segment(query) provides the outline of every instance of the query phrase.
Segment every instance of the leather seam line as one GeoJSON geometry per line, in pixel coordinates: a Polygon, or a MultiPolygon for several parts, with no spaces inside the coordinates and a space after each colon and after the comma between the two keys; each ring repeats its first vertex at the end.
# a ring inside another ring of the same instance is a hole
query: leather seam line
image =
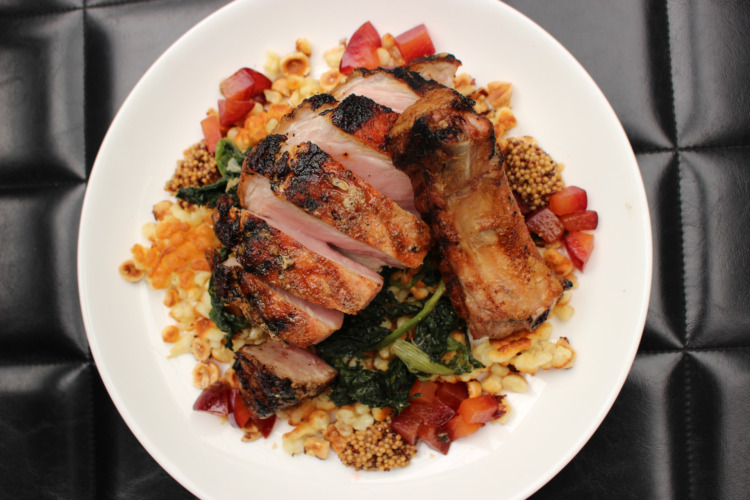
{"type": "Polygon", "coordinates": [[[691,367],[692,361],[690,357],[685,357],[684,392],[685,399],[684,403],[685,421],[685,433],[686,435],[685,444],[687,475],[687,489],[688,487],[687,497],[691,499],[695,498],[695,476],[694,472],[695,468],[694,449],[692,442],[694,434],[694,428],[692,415],[693,413],[693,406],[692,385],[693,371],[691,367]]]}
{"type": "Polygon", "coordinates": [[[108,2],[99,4],[94,6],[88,6],[84,8],[89,9],[93,9],[113,7],[129,5],[148,3],[155,3],[160,0],[123,0],[119,1],[113,0],[108,2]]]}
{"type": "Polygon", "coordinates": [[[667,354],[703,353],[710,352],[722,353],[734,351],[745,351],[750,350],[750,345],[745,345],[743,346],[708,347],[701,348],[691,347],[668,349],[639,350],[636,354],[636,356],[647,356],[667,354]]]}
{"type": "Polygon", "coordinates": [[[634,154],[639,155],[659,154],[668,153],[674,154],[682,152],[699,152],[726,149],[732,150],[733,149],[750,149],[750,144],[728,144],[726,145],[712,145],[692,146],[665,148],[659,148],[639,150],[634,150],[634,154]]]}
{"type": "MultiPolygon", "coordinates": [[[[685,233],[685,218],[683,184],[683,170],[680,164],[680,147],[678,130],[675,85],[675,71],[672,51],[673,47],[671,35],[670,10],[669,1],[665,0],[664,4],[667,51],[669,70],[669,80],[671,96],[672,130],[673,143],[675,147],[674,159],[677,160],[677,175],[676,192],[679,205],[679,227],[681,274],[681,308],[680,315],[682,319],[681,330],[685,332],[684,343],[688,345],[689,339],[687,308],[687,283],[686,279],[687,273],[685,256],[687,255],[685,233]]],[[[693,448],[690,443],[691,442],[693,425],[691,415],[692,406],[690,361],[688,356],[685,363],[684,392],[685,444],[687,484],[687,499],[695,499],[695,484],[693,448]]]]}
{"type": "Polygon", "coordinates": [[[16,20],[34,18],[41,18],[50,17],[63,14],[66,14],[82,10],[82,7],[70,7],[68,8],[63,8],[46,11],[18,11],[11,13],[4,13],[0,12],[0,18],[8,20],[16,20]]]}
{"type": "Polygon", "coordinates": [[[79,11],[83,11],[87,9],[95,9],[121,6],[144,3],[153,3],[159,0],[132,0],[112,1],[93,6],[87,6],[85,0],[83,5],[74,7],[52,9],[45,11],[21,10],[10,13],[4,13],[0,10],[0,18],[9,20],[18,19],[41,18],[64,14],[79,11]]]}
{"type": "Polygon", "coordinates": [[[86,366],[95,364],[89,353],[87,356],[81,359],[71,357],[43,360],[26,361],[24,360],[9,362],[0,362],[0,368],[15,367],[40,367],[63,366],[69,365],[74,366],[86,366]]]}
{"type": "Polygon", "coordinates": [[[87,185],[87,179],[81,179],[79,180],[62,180],[50,182],[42,182],[33,184],[27,183],[21,183],[6,185],[8,184],[0,184],[0,192],[8,192],[16,190],[31,190],[46,189],[64,186],[66,187],[82,185],[87,185]]]}

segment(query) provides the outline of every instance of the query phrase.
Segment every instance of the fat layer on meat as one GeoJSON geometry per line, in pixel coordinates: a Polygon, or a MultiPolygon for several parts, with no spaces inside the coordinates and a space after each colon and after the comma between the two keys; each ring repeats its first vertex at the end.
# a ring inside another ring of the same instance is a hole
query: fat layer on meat
{"type": "Polygon", "coordinates": [[[441,254],[441,268],[449,295],[459,314],[465,318],[474,337],[500,338],[519,330],[532,329],[545,320],[550,310],[563,291],[562,280],[547,267],[535,246],[516,203],[503,170],[501,154],[496,148],[493,128],[489,120],[473,112],[473,102],[450,89],[442,88],[431,91],[403,113],[391,131],[391,150],[394,164],[409,174],[414,186],[417,207],[424,219],[429,223],[441,254]]]}
{"type": "Polygon", "coordinates": [[[245,210],[235,206],[229,197],[223,197],[218,203],[213,218],[214,230],[219,240],[227,247],[232,249],[238,261],[244,269],[268,283],[310,302],[346,313],[353,314],[365,307],[379,291],[383,282],[382,276],[336,252],[324,244],[320,244],[317,253],[292,237],[272,227],[268,223],[245,210]]]}
{"type": "Polygon", "coordinates": [[[429,90],[440,86],[436,81],[424,79],[420,74],[402,67],[390,69],[379,68],[372,70],[360,68],[353,71],[349,76],[346,81],[332,91],[332,95],[339,101],[352,94],[365,96],[382,105],[390,108],[397,113],[401,113],[429,90]]]}
{"type": "Polygon", "coordinates": [[[240,395],[244,403],[256,414],[262,418],[270,417],[275,411],[293,407],[302,400],[320,394],[336,376],[337,372],[316,355],[302,348],[271,339],[257,345],[245,345],[236,352],[233,367],[240,383],[240,395]]]}
{"type": "Polygon", "coordinates": [[[290,113],[281,119],[273,133],[286,135],[288,145],[296,145],[306,142],[314,143],[338,162],[405,210],[416,213],[413,191],[410,180],[407,175],[393,166],[386,145],[388,133],[398,114],[364,96],[350,95],[340,102],[328,94],[317,94],[302,103],[290,113]]]}
{"type": "Polygon", "coordinates": [[[269,135],[245,159],[238,193],[243,207],[260,216],[276,221],[285,218],[287,223],[308,234],[346,251],[349,257],[355,259],[355,253],[378,259],[389,265],[397,267],[415,267],[421,264],[431,244],[429,228],[418,217],[404,210],[333,159],[316,145],[308,142],[293,146],[285,143],[285,135],[269,135]],[[327,232],[320,232],[321,223],[330,227],[327,232]],[[359,245],[349,245],[350,239],[359,245]],[[280,202],[285,200],[291,207],[280,202]]]}
{"type": "Polygon", "coordinates": [[[333,90],[332,94],[336,99],[341,100],[350,95],[356,95],[365,96],[382,105],[390,108],[397,113],[401,113],[429,91],[444,86],[452,87],[455,73],[461,62],[449,54],[440,54],[416,59],[406,66],[389,69],[379,68],[373,70],[361,68],[354,70],[344,82],[333,90]]]}
{"type": "Polygon", "coordinates": [[[222,263],[216,253],[213,259],[212,280],[217,296],[232,308],[241,311],[243,316],[253,325],[262,329],[274,337],[301,347],[305,347],[320,342],[340,328],[343,322],[343,313],[303,300],[277,287],[270,285],[242,268],[234,258],[222,263]]]}

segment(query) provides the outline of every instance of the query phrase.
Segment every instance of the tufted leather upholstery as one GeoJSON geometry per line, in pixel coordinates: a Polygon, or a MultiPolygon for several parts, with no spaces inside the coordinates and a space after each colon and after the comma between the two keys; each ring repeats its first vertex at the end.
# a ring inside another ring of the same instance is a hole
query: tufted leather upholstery
{"type": "MultiPolygon", "coordinates": [[[[516,0],[509,2],[546,28],[576,56],[605,92],[627,131],[643,174],[652,213],[655,261],[651,302],[642,344],[624,389],[599,430],[576,458],[534,497],[539,498],[747,498],[750,490],[750,238],[750,97],[750,5],[740,0],[629,0],[516,0]]],[[[103,387],[88,349],[78,303],[75,260],[78,222],[88,174],[111,119],[139,77],[173,40],[227,0],[4,0],[0,10],[0,498],[193,498],[143,450],[120,418],[103,387]]]]}

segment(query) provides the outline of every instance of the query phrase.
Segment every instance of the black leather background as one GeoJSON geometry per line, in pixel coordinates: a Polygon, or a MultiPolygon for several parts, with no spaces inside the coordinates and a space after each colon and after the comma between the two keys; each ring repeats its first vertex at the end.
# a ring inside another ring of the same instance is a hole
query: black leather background
{"type": "MultiPolygon", "coordinates": [[[[643,175],[652,213],[655,256],[652,295],[647,323],[637,359],[623,390],[602,426],[577,457],[534,497],[539,498],[741,499],[750,496],[750,237],[750,4],[741,0],[516,0],[509,2],[546,28],[579,59],[608,97],[628,133],[643,175]]],[[[226,2],[222,0],[2,0],[0,8],[0,498],[131,499],[192,498],[142,448],[113,408],[89,353],[79,307],[76,278],[76,245],[81,203],[96,152],[114,114],[142,73],[184,31],[226,2]]]]}

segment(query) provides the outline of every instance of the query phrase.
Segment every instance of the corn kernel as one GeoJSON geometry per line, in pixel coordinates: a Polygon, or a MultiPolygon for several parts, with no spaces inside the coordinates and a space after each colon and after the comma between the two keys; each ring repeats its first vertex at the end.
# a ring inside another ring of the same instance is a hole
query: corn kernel
{"type": "Polygon", "coordinates": [[[307,38],[300,38],[296,40],[295,45],[296,50],[303,53],[309,57],[312,53],[312,48],[310,43],[307,38]]]}
{"type": "Polygon", "coordinates": [[[470,398],[481,396],[482,392],[482,386],[477,380],[472,380],[467,383],[468,390],[468,394],[470,398]]]}
{"type": "Polygon", "coordinates": [[[523,376],[513,373],[511,373],[502,378],[502,385],[506,390],[511,392],[522,393],[526,391],[528,387],[527,382],[523,376]]]}
{"type": "Polygon", "coordinates": [[[206,388],[218,380],[220,374],[218,365],[214,363],[202,361],[197,363],[193,370],[193,385],[197,388],[202,389],[206,388]]]}
{"type": "Polygon", "coordinates": [[[481,386],[482,390],[487,393],[494,395],[497,395],[501,393],[503,386],[502,380],[498,375],[491,374],[481,381],[481,386]]]}
{"type": "Polygon", "coordinates": [[[161,335],[164,342],[170,343],[174,343],[178,341],[180,337],[180,333],[179,329],[174,325],[167,325],[162,331],[161,335]]]}
{"type": "Polygon", "coordinates": [[[575,311],[573,307],[567,304],[565,305],[558,305],[553,308],[554,314],[562,320],[567,321],[573,316],[575,311]]]}
{"type": "Polygon", "coordinates": [[[328,67],[332,69],[338,69],[345,49],[345,45],[339,45],[335,47],[327,50],[323,53],[323,57],[328,67]]]}
{"type": "Polygon", "coordinates": [[[146,272],[137,268],[135,262],[132,260],[128,260],[122,264],[119,268],[120,275],[128,282],[137,282],[144,278],[146,274],[146,272]]]}
{"type": "Polygon", "coordinates": [[[330,451],[330,443],[321,437],[313,436],[315,437],[310,437],[304,440],[304,451],[307,455],[316,457],[323,460],[327,459],[330,451]]]}

